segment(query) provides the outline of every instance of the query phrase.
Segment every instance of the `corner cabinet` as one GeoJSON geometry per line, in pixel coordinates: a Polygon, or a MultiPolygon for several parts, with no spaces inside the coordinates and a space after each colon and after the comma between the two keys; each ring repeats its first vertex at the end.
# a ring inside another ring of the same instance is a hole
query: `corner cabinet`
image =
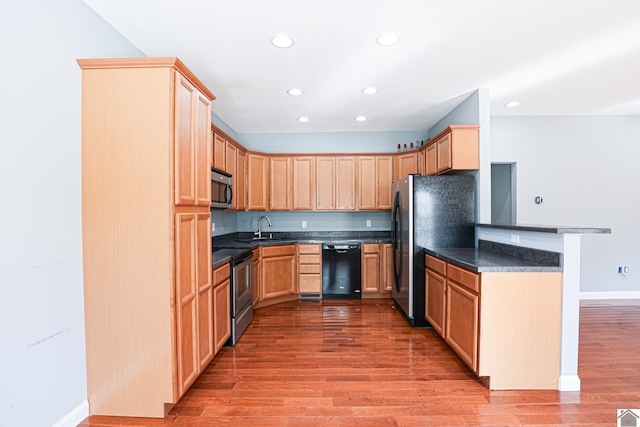
{"type": "Polygon", "coordinates": [[[210,170],[212,158],[212,138],[210,118],[210,101],[216,98],[178,58],[78,59],[82,72],[82,209],[87,386],[90,415],[145,417],[164,417],[213,357],[213,294],[211,272],[210,170]]]}

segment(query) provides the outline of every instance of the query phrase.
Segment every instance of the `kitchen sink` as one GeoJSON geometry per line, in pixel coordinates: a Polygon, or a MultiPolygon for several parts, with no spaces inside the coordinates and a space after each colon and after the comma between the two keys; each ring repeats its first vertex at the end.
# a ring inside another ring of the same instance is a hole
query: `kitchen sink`
{"type": "Polygon", "coordinates": [[[237,242],[246,243],[258,242],[265,241],[272,241],[283,240],[283,238],[281,237],[275,236],[277,237],[269,236],[264,236],[260,238],[257,237],[245,239],[236,239],[237,242]]]}

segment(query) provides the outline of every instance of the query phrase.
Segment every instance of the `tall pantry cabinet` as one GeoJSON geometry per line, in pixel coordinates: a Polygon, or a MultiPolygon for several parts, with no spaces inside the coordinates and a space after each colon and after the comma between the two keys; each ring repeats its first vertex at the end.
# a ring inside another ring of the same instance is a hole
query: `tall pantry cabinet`
{"type": "Polygon", "coordinates": [[[210,172],[212,154],[210,102],[216,97],[176,58],[118,59],[78,60],[82,73],[82,197],[84,284],[88,399],[91,415],[164,417],[214,356],[211,257],[210,172]]]}

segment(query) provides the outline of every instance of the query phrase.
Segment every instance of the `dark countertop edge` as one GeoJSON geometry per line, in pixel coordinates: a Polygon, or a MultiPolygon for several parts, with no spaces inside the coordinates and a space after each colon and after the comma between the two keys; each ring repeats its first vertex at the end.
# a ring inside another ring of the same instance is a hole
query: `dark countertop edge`
{"type": "Polygon", "coordinates": [[[532,264],[520,263],[519,260],[512,257],[498,255],[492,252],[481,251],[476,248],[451,248],[431,249],[423,248],[424,252],[460,267],[477,273],[488,272],[563,272],[562,266],[532,264]],[[466,252],[475,258],[485,255],[491,256],[493,265],[479,265],[454,256],[448,255],[446,251],[466,252]],[[504,260],[503,265],[495,265],[495,261],[504,260]]]}
{"type": "Polygon", "coordinates": [[[535,224],[492,224],[478,223],[475,227],[486,228],[490,228],[520,231],[526,231],[546,233],[557,234],[611,234],[611,228],[590,227],[570,226],[533,225],[535,224]]]}

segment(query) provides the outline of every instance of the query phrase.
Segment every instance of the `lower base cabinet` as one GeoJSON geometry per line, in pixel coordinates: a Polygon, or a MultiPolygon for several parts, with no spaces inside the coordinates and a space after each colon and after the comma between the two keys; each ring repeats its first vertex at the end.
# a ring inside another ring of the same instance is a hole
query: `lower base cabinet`
{"type": "Polygon", "coordinates": [[[308,294],[312,294],[317,295],[322,294],[322,255],[321,244],[299,244],[297,248],[298,274],[298,290],[301,295],[308,294]]]}
{"type": "Polygon", "coordinates": [[[393,285],[393,256],[392,245],[389,243],[364,243],[362,246],[362,298],[389,298],[393,285]]]}
{"type": "Polygon", "coordinates": [[[425,261],[426,268],[425,283],[426,300],[425,307],[425,317],[450,347],[491,390],[535,389],[557,390],[560,371],[560,351],[562,272],[489,272],[477,273],[466,270],[427,254],[425,261]]]}
{"type": "Polygon", "coordinates": [[[272,298],[293,295],[297,295],[296,245],[280,245],[278,246],[266,246],[262,247],[261,283],[262,291],[262,301],[272,298]]]}
{"type": "Polygon", "coordinates": [[[231,335],[231,319],[230,306],[231,302],[230,273],[230,265],[226,264],[213,270],[213,299],[214,313],[213,311],[214,348],[216,353],[220,350],[231,335]]]}

